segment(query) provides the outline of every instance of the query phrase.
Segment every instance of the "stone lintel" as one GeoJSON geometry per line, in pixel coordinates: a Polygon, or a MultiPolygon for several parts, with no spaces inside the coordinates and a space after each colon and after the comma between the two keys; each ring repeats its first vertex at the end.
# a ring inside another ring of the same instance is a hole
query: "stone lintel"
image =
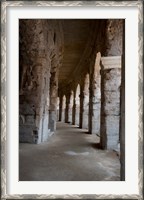
{"type": "Polygon", "coordinates": [[[104,68],[104,71],[106,69],[121,68],[121,56],[112,56],[108,57],[101,57],[102,64],[104,68]]]}

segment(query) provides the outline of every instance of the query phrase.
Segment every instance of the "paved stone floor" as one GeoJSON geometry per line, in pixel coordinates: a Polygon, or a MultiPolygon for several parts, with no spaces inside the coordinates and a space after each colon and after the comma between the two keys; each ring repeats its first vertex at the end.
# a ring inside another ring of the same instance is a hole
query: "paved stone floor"
{"type": "Polygon", "coordinates": [[[87,133],[87,130],[78,128],[77,126],[66,124],[67,123],[57,122],[57,130],[55,134],[50,137],[49,141],[38,145],[25,143],[20,143],[19,172],[19,180],[22,181],[120,181],[120,164],[119,159],[115,151],[104,151],[99,148],[99,138],[95,135],[91,135],[87,133]]]}

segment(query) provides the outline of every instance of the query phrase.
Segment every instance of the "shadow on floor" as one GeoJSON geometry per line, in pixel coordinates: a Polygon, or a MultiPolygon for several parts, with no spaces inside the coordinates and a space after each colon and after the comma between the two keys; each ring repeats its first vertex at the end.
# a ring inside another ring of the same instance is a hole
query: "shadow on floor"
{"type": "Polygon", "coordinates": [[[101,149],[101,147],[100,143],[89,143],[90,146],[95,149],[101,149]]]}

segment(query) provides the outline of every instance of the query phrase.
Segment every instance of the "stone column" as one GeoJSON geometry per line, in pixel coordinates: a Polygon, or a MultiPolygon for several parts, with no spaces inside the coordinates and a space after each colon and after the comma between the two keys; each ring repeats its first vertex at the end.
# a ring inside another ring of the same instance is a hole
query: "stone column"
{"type": "Polygon", "coordinates": [[[75,125],[75,119],[76,113],[75,115],[76,111],[76,107],[75,98],[75,93],[74,95],[73,103],[72,112],[72,125],[75,125]]]}
{"type": "Polygon", "coordinates": [[[83,128],[83,122],[84,124],[83,119],[83,114],[84,110],[83,112],[84,106],[84,86],[81,86],[81,90],[80,99],[80,118],[79,127],[82,128],[83,128]]]}
{"type": "MultiPolygon", "coordinates": [[[[43,93],[39,96],[41,96],[40,113],[40,117],[37,121],[37,119],[36,120],[38,124],[38,120],[40,119],[39,128],[39,134],[41,134],[41,139],[39,139],[37,143],[41,143],[42,142],[47,141],[50,133],[50,131],[48,127],[49,121],[49,112],[50,100],[49,102],[50,95],[48,91],[49,91],[50,87],[50,69],[47,73],[47,68],[49,67],[46,67],[48,65],[48,61],[43,58],[42,60],[42,57],[39,61],[39,63],[46,63],[44,64],[45,66],[45,70],[44,70],[40,80],[38,81],[42,82],[42,86],[41,91],[43,93]]],[[[36,73],[39,74],[42,69],[40,68],[39,67],[39,72],[36,73]]],[[[38,110],[40,109],[38,108],[37,108],[38,110]]],[[[37,118],[37,117],[39,116],[35,117],[37,118]]]]}
{"type": "Polygon", "coordinates": [[[67,123],[71,123],[72,125],[72,119],[73,105],[74,97],[73,96],[73,92],[72,90],[68,97],[67,104],[67,123]]]}
{"type": "Polygon", "coordinates": [[[65,115],[65,122],[68,123],[69,121],[69,110],[70,100],[70,96],[68,94],[66,97],[66,102],[65,115]]]}
{"type": "Polygon", "coordinates": [[[78,97],[80,96],[76,97],[75,102],[75,125],[78,125],[79,127],[80,117],[80,97],[78,97]]]}
{"type": "Polygon", "coordinates": [[[66,103],[66,96],[64,95],[62,99],[62,104],[61,117],[61,121],[64,122],[65,122],[65,117],[66,103]]]}
{"type": "Polygon", "coordinates": [[[59,117],[60,113],[59,111],[60,99],[61,98],[57,97],[57,121],[59,121],[59,117]]]}
{"type": "Polygon", "coordinates": [[[92,134],[92,118],[93,114],[92,109],[93,111],[93,105],[91,104],[93,104],[92,100],[93,96],[92,83],[92,79],[90,74],[90,81],[89,94],[89,115],[88,128],[89,133],[92,134]]]}
{"type": "Polygon", "coordinates": [[[89,133],[94,134],[100,135],[100,116],[101,98],[100,85],[101,81],[100,70],[100,64],[101,54],[99,53],[96,54],[95,64],[93,70],[92,77],[91,75],[90,88],[90,108],[89,113],[90,111],[89,120],[89,133]]]}
{"type": "Polygon", "coordinates": [[[60,100],[59,105],[59,121],[62,121],[62,95],[60,95],[59,100],[60,100]]]}
{"type": "Polygon", "coordinates": [[[101,58],[102,62],[101,71],[101,136],[100,140],[101,146],[104,149],[116,149],[118,148],[119,138],[119,133],[120,113],[120,95],[121,75],[121,57],[119,56],[114,56],[110,57],[103,57],[101,58]]]}
{"type": "Polygon", "coordinates": [[[81,96],[82,110],[81,109],[82,121],[81,128],[88,129],[89,112],[89,74],[87,74],[85,79],[83,93],[81,96]]]}
{"type": "Polygon", "coordinates": [[[101,54],[99,53],[97,53],[96,58],[94,69],[93,80],[93,109],[92,126],[92,134],[95,134],[100,135],[100,117],[101,101],[101,81],[100,68],[100,64],[101,54]]]}
{"type": "Polygon", "coordinates": [[[57,72],[53,72],[52,74],[51,72],[50,87],[50,100],[49,115],[49,128],[51,132],[54,132],[56,129],[57,113],[57,104],[58,88],[58,76],[57,72]]]}
{"type": "Polygon", "coordinates": [[[37,144],[47,140],[49,135],[48,123],[49,119],[49,114],[48,110],[49,104],[49,90],[50,68],[50,64],[47,59],[42,57],[42,55],[38,55],[35,59],[34,58],[36,66],[27,66],[27,74],[24,74],[25,78],[24,76],[25,81],[21,85],[21,92],[19,101],[20,101],[19,111],[20,117],[20,141],[23,142],[35,143],[37,144]]]}
{"type": "MultiPolygon", "coordinates": [[[[49,110],[49,128],[51,132],[54,132],[56,129],[57,113],[56,106],[55,104],[52,108],[51,106],[51,110],[49,110]]],[[[50,98],[53,99],[53,103],[56,99],[50,98]]]]}
{"type": "Polygon", "coordinates": [[[121,92],[121,107],[120,105],[121,112],[120,127],[120,156],[121,170],[120,175],[121,173],[121,180],[124,181],[125,179],[125,59],[123,55],[122,60],[122,77],[121,92]]]}

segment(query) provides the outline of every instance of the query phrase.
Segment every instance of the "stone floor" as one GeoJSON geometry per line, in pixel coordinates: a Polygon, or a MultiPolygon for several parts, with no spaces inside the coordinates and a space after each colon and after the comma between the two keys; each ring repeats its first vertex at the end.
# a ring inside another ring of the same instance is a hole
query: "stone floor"
{"type": "Polygon", "coordinates": [[[99,137],[95,135],[91,135],[87,133],[87,130],[81,129],[74,125],[70,125],[62,122],[57,122],[57,130],[55,134],[50,137],[49,141],[38,145],[25,143],[20,143],[19,172],[19,180],[22,181],[120,181],[120,164],[119,159],[115,151],[104,151],[99,148],[99,137]]]}

